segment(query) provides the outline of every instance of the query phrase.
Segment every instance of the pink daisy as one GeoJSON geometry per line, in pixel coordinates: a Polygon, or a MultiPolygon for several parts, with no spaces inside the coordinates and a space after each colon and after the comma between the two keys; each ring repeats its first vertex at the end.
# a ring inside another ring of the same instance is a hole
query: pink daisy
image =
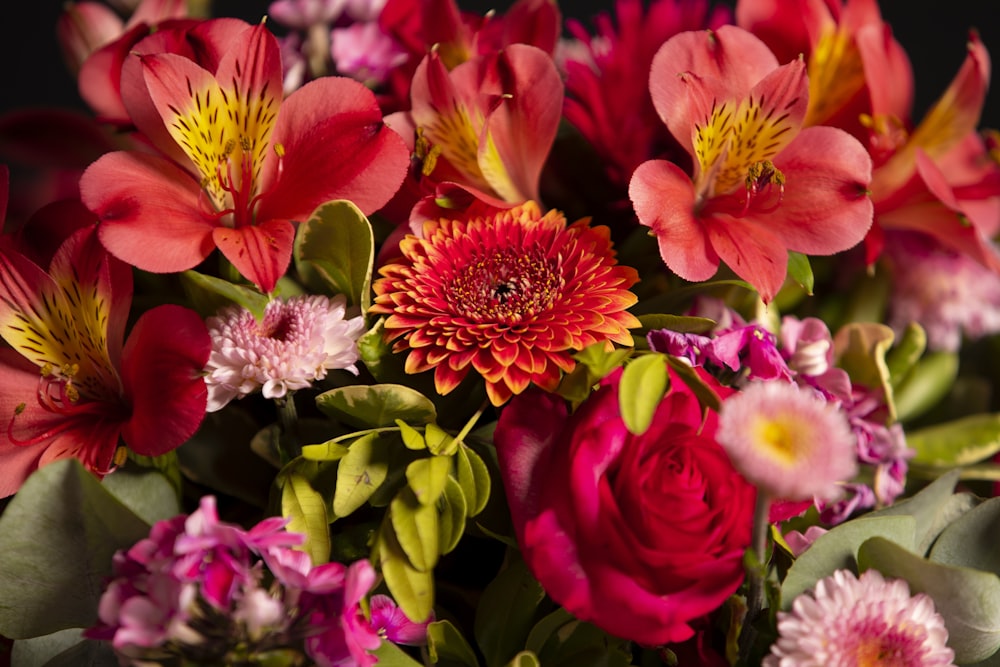
{"type": "Polygon", "coordinates": [[[749,383],[743,391],[730,397],[724,402],[720,411],[717,440],[727,451],[737,469],[763,492],[774,498],[789,500],[836,499],[841,493],[840,483],[850,479],[857,473],[856,440],[851,431],[845,414],[834,404],[828,402],[813,390],[779,380],[749,383]]]}
{"type": "Polygon", "coordinates": [[[932,598],[924,594],[911,596],[906,581],[899,579],[887,581],[877,570],[868,570],[857,579],[849,570],[839,570],[819,581],[813,592],[798,596],[793,603],[792,612],[778,612],[778,640],[771,646],[771,654],[764,658],[761,667],[849,667],[875,665],[890,667],[933,667],[953,665],[954,653],[946,644],[948,633],[941,615],[936,612],[932,598]]]}

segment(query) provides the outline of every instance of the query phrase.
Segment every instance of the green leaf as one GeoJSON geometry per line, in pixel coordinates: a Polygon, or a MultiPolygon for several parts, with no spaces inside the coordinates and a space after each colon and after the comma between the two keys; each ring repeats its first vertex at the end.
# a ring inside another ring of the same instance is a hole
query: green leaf
{"type": "Polygon", "coordinates": [[[350,305],[359,306],[364,312],[370,304],[369,288],[374,258],[374,241],[371,225],[362,212],[351,201],[339,200],[320,205],[308,220],[300,225],[295,239],[294,254],[296,265],[301,270],[306,263],[319,275],[332,292],[345,295],[350,305]]]}
{"type": "Polygon", "coordinates": [[[10,664],[19,667],[118,667],[119,661],[109,642],[82,639],[82,628],[71,628],[40,637],[19,640],[14,643],[10,664]]]}
{"type": "Polygon", "coordinates": [[[834,340],[835,354],[837,365],[848,373],[853,383],[860,384],[874,390],[881,390],[890,412],[889,421],[895,421],[896,417],[893,392],[885,357],[894,339],[894,333],[888,326],[873,322],[852,322],[838,330],[834,340]]]}
{"type": "Polygon", "coordinates": [[[412,567],[408,558],[400,545],[392,527],[391,521],[386,517],[382,524],[373,550],[374,558],[380,565],[381,572],[389,589],[400,608],[409,619],[415,622],[422,622],[430,616],[434,602],[434,580],[432,571],[419,571],[412,567]]]}
{"type": "Polygon", "coordinates": [[[393,384],[380,384],[378,385],[352,385],[331,390],[316,397],[316,402],[319,409],[329,416],[360,429],[385,427],[394,425],[397,419],[413,424],[425,424],[435,421],[436,411],[432,402],[422,394],[406,386],[393,384]]]}
{"type": "Polygon", "coordinates": [[[860,567],[864,570],[874,568],[887,577],[906,579],[912,594],[925,593],[932,597],[936,609],[944,619],[948,632],[948,644],[955,652],[955,662],[960,664],[979,661],[991,657],[1000,647],[1000,578],[991,573],[929,561],[884,538],[874,537],[861,545],[858,557],[860,567]]]}
{"type": "Polygon", "coordinates": [[[875,536],[885,537],[901,544],[907,548],[912,548],[915,538],[915,519],[911,516],[890,516],[869,518],[864,516],[841,524],[818,538],[790,567],[781,586],[781,608],[788,611],[796,597],[814,586],[819,579],[829,576],[839,569],[847,569],[856,572],[856,554],[861,544],[875,536]]]}
{"type": "Polygon", "coordinates": [[[114,497],[76,459],[65,459],[48,464],[29,477],[0,517],[0,635],[14,639],[42,636],[67,628],[91,626],[97,619],[97,608],[105,578],[111,575],[112,555],[119,549],[128,548],[148,535],[150,527],[114,497]]]}
{"type": "Polygon", "coordinates": [[[102,485],[146,523],[151,525],[160,520],[168,519],[181,513],[181,507],[174,487],[165,475],[157,470],[139,468],[130,464],[104,477],[102,485]]]}
{"type": "Polygon", "coordinates": [[[1000,497],[995,497],[985,501],[957,518],[940,533],[928,555],[929,560],[956,566],[961,566],[1000,575],[1000,551],[997,547],[997,537],[1000,533],[1000,497]]]}
{"type": "Polygon", "coordinates": [[[392,345],[385,340],[384,329],[385,318],[379,318],[369,331],[365,332],[358,340],[358,347],[359,357],[374,378],[380,382],[387,382],[393,379],[392,375],[403,376],[402,363],[394,355],[392,351],[392,345]]]}
{"type": "Polygon", "coordinates": [[[437,456],[452,456],[460,443],[449,433],[434,423],[428,423],[425,427],[424,435],[427,446],[431,453],[437,456]]]}
{"type": "Polygon", "coordinates": [[[411,657],[399,647],[390,641],[384,639],[379,648],[370,652],[379,659],[377,663],[380,667],[423,667],[423,663],[415,660],[411,657]]]}
{"type": "Polygon", "coordinates": [[[404,444],[408,449],[416,451],[423,450],[427,448],[426,442],[423,435],[413,427],[399,419],[395,419],[395,423],[400,429],[400,435],[404,444]]]}
{"type": "Polygon", "coordinates": [[[329,562],[331,548],[329,522],[324,497],[312,487],[306,477],[298,472],[289,472],[279,475],[277,482],[281,490],[281,503],[282,515],[290,520],[287,526],[287,531],[305,534],[306,539],[301,548],[309,555],[314,566],[329,562]]]}
{"type": "Polygon", "coordinates": [[[388,448],[379,439],[377,433],[370,433],[359,438],[352,443],[348,454],[341,459],[338,465],[336,489],[334,493],[333,510],[337,517],[346,517],[363,505],[379,487],[386,478],[389,466],[388,462],[389,456],[388,448]]]}
{"type": "Polygon", "coordinates": [[[536,654],[540,654],[550,639],[559,629],[568,624],[577,621],[565,608],[560,607],[544,617],[533,626],[527,638],[525,645],[526,649],[536,654]]]}
{"type": "Polygon", "coordinates": [[[469,516],[476,516],[485,508],[489,500],[492,481],[490,477],[489,470],[482,458],[473,450],[462,443],[457,452],[455,458],[457,474],[457,480],[468,503],[469,516]]]}
{"type": "Polygon", "coordinates": [[[954,494],[953,492],[959,478],[959,471],[954,470],[943,474],[911,497],[903,499],[885,508],[871,512],[866,516],[870,518],[892,516],[912,516],[915,520],[915,529],[913,551],[919,554],[924,554],[942,529],[963,513],[969,509],[972,497],[968,494],[954,494]]]}
{"type": "Polygon", "coordinates": [[[312,445],[306,445],[302,447],[302,456],[305,460],[320,462],[329,462],[338,461],[346,456],[350,452],[350,447],[335,439],[326,442],[312,445]]]}
{"type": "Polygon", "coordinates": [[[524,647],[540,604],[545,597],[545,593],[541,586],[530,573],[522,558],[517,557],[510,560],[508,566],[502,570],[484,590],[476,611],[474,630],[476,639],[488,665],[497,665],[507,663],[524,647]]]}
{"type": "Polygon", "coordinates": [[[428,625],[428,651],[432,662],[465,665],[469,667],[478,667],[478,661],[474,651],[459,631],[447,620],[434,621],[428,625]]]}
{"type": "Polygon", "coordinates": [[[904,331],[901,337],[886,355],[886,363],[893,386],[898,386],[918,361],[925,351],[927,338],[924,330],[917,322],[911,322],[904,331]]]}
{"type": "Polygon", "coordinates": [[[717,412],[721,406],[722,400],[689,365],[671,356],[667,356],[667,362],[670,368],[692,391],[703,407],[717,412]]]}
{"type": "Polygon", "coordinates": [[[651,353],[637,357],[627,364],[622,375],[619,393],[620,411],[627,429],[634,435],[641,435],[649,428],[656,410],[663,398],[669,383],[665,354],[651,353]]]}
{"type": "Polygon", "coordinates": [[[714,320],[703,317],[673,315],[669,314],[654,313],[638,316],[641,327],[640,331],[647,333],[651,331],[665,329],[680,333],[697,334],[706,334],[712,331],[716,324],[714,320]]]}
{"type": "Polygon", "coordinates": [[[787,268],[788,276],[790,277],[803,288],[808,295],[812,295],[814,288],[814,275],[808,258],[806,255],[793,251],[788,251],[788,264],[787,268]]]}
{"type": "Polygon", "coordinates": [[[515,655],[507,665],[507,667],[541,667],[541,664],[535,654],[529,651],[522,651],[515,655]]]}
{"type": "Polygon", "coordinates": [[[909,446],[917,451],[912,461],[916,464],[948,468],[975,463],[991,457],[1000,451],[1000,413],[972,415],[948,422],[935,425],[907,433],[906,439],[909,446]]]}
{"type": "Polygon", "coordinates": [[[419,502],[410,488],[404,486],[390,504],[389,517],[398,542],[414,569],[421,572],[430,572],[437,562],[439,553],[439,517],[436,505],[424,505],[419,502]]]}
{"type": "Polygon", "coordinates": [[[930,352],[922,358],[896,387],[894,392],[897,420],[904,421],[914,419],[941,401],[950,391],[958,375],[959,361],[957,353],[943,352],[930,352]]]}
{"type": "Polygon", "coordinates": [[[451,469],[451,459],[447,457],[434,457],[419,459],[410,463],[406,469],[406,478],[410,488],[419,503],[423,505],[431,505],[435,504],[444,491],[445,485],[451,469]]]}
{"type": "Polygon", "coordinates": [[[457,545],[464,532],[467,518],[467,501],[459,484],[454,478],[449,477],[446,483],[445,492],[439,500],[439,545],[438,550],[441,555],[451,552],[457,545]]]}
{"type": "Polygon", "coordinates": [[[235,284],[223,279],[188,270],[180,274],[182,286],[191,298],[201,305],[201,310],[208,311],[206,314],[214,313],[222,307],[233,304],[243,307],[252,313],[257,320],[262,319],[269,300],[268,296],[264,295],[254,288],[235,284]]]}

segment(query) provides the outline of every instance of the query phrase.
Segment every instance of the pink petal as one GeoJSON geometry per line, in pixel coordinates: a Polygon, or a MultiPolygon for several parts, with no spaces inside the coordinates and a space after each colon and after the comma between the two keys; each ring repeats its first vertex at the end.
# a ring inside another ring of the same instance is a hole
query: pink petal
{"type": "Polygon", "coordinates": [[[775,211],[758,215],[760,225],[774,230],[788,249],[812,255],[829,255],[849,249],[861,241],[872,224],[873,205],[867,191],[871,176],[871,159],[862,145],[843,130],[821,126],[804,129],[775,159],[774,164],[785,174],[786,182],[783,199],[775,211]]]}
{"type": "Polygon", "coordinates": [[[718,215],[706,221],[707,232],[713,248],[723,262],[738,275],[757,289],[763,301],[768,304],[783,284],[787,270],[787,249],[782,238],[768,230],[763,224],[756,224],[747,219],[718,215]]]}
{"type": "Polygon", "coordinates": [[[266,160],[262,180],[268,190],[260,205],[258,219],[280,218],[303,221],[320,204],[337,199],[350,199],[366,214],[372,213],[388,201],[400,186],[409,167],[409,152],[400,136],[386,126],[373,94],[363,84],[344,78],[324,77],[303,86],[282,103],[273,137],[274,143],[282,145],[285,153],[278,175],[278,160],[271,156],[266,160]]]}
{"type": "Polygon", "coordinates": [[[213,232],[212,238],[221,252],[241,274],[267,293],[272,291],[279,278],[283,276],[290,263],[295,231],[291,223],[286,220],[277,220],[273,219],[261,224],[236,228],[216,227],[213,232]]]}
{"type": "Polygon", "coordinates": [[[718,267],[719,257],[710,245],[703,225],[695,216],[695,193],[690,179],[679,167],[667,161],[653,160],[640,165],[633,174],[629,189],[629,195],[641,223],[651,228],[657,237],[661,256],[670,269],[686,280],[695,281],[705,280],[713,276],[718,267]]]}
{"type": "Polygon", "coordinates": [[[132,415],[122,429],[122,438],[134,452],[148,456],[158,456],[176,448],[192,436],[204,417],[207,400],[207,390],[201,374],[211,350],[211,341],[204,323],[194,311],[175,305],[163,305],[148,311],[139,318],[125,345],[121,370],[125,394],[132,406],[132,415]]]}
{"type": "Polygon", "coordinates": [[[80,95],[95,112],[100,120],[122,126],[127,126],[130,122],[128,113],[124,106],[121,96],[121,79],[122,65],[130,53],[132,46],[149,32],[149,28],[142,23],[131,28],[113,42],[102,47],[90,55],[83,63],[79,72],[78,83],[80,95]]]}
{"type": "Polygon", "coordinates": [[[103,156],[86,170],[80,181],[81,197],[85,205],[100,218],[99,234],[101,241],[111,253],[138,268],[153,272],[176,272],[193,268],[210,254],[214,246],[211,235],[214,224],[199,207],[199,200],[204,197],[196,181],[188,174],[163,158],[139,153],[117,152],[103,156]]]}
{"type": "Polygon", "coordinates": [[[734,26],[722,26],[716,31],[684,32],[670,39],[659,50],[653,60],[650,76],[650,92],[657,112],[675,138],[692,154],[692,136],[695,123],[709,116],[713,100],[742,99],[751,88],[778,66],[778,62],[764,43],[749,33],[734,26]],[[688,92],[688,85],[680,74],[691,73],[705,82],[707,96],[694,98],[688,92]]]}

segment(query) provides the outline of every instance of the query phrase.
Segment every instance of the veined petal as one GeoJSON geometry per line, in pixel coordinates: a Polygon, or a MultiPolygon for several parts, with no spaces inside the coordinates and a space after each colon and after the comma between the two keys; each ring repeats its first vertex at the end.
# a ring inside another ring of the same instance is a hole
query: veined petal
{"type": "Polygon", "coordinates": [[[290,262],[295,231],[291,223],[285,220],[272,219],[260,224],[236,228],[216,227],[213,231],[212,237],[216,246],[241,274],[255,284],[265,293],[272,292],[277,281],[286,271],[290,262]]]}
{"type": "Polygon", "coordinates": [[[85,171],[80,181],[81,197],[84,203],[101,221],[98,231],[102,244],[115,256],[140,269],[153,272],[175,272],[193,268],[210,254],[214,247],[211,234],[215,224],[198,205],[201,200],[203,209],[209,207],[199,187],[189,174],[170,162],[157,156],[128,152],[115,152],[101,157],[85,171]]]}
{"type": "Polygon", "coordinates": [[[804,62],[797,60],[776,69],[754,87],[747,98],[740,100],[735,109],[727,104],[714,108],[706,123],[695,123],[694,150],[701,167],[696,188],[699,192],[709,191],[713,195],[731,192],[745,183],[750,169],[754,164],[773,159],[794,139],[800,129],[808,107],[808,82],[804,62]],[[711,181],[703,185],[702,179],[711,181]]]}
{"type": "Polygon", "coordinates": [[[207,400],[207,388],[201,374],[211,351],[211,341],[204,323],[194,311],[176,305],[163,305],[148,311],[141,316],[129,336],[123,356],[122,375],[126,396],[132,407],[132,415],[121,431],[124,441],[134,452],[148,456],[158,456],[175,448],[192,436],[204,417],[207,400]]]}
{"type": "Polygon", "coordinates": [[[872,188],[876,198],[887,196],[904,185],[913,176],[916,166],[916,153],[918,148],[932,158],[938,158],[945,154],[969,133],[974,131],[979,120],[989,82],[990,72],[990,60],[988,52],[974,33],[968,44],[968,54],[960,70],[945,93],[934,105],[911,135],[908,142],[876,171],[872,188]]]}
{"type": "Polygon", "coordinates": [[[713,248],[723,262],[739,276],[748,282],[757,290],[765,304],[771,302],[784,282],[787,270],[787,251],[782,239],[757,222],[745,219],[719,215],[706,222],[706,231],[713,248]]]}
{"type": "Polygon", "coordinates": [[[237,149],[239,130],[234,120],[229,98],[224,95],[213,75],[185,57],[174,54],[166,53],[140,57],[145,80],[150,96],[170,135],[196,167],[205,191],[209,193],[216,209],[226,208],[227,200],[221,170],[237,149]]]}
{"type": "Polygon", "coordinates": [[[283,101],[274,134],[274,141],[282,146],[284,155],[279,167],[274,155],[266,161],[263,179],[267,193],[262,199],[258,211],[258,220],[274,218],[301,220],[309,216],[318,205],[334,199],[349,199],[366,214],[370,214],[389,201],[402,182],[409,165],[409,152],[401,137],[385,125],[374,95],[362,84],[345,78],[323,77],[304,86],[283,101]]]}
{"type": "Polygon", "coordinates": [[[872,224],[873,206],[868,190],[872,169],[871,158],[861,143],[840,129],[823,126],[804,129],[794,141],[788,145],[774,163],[785,174],[786,182],[780,206],[772,212],[752,214],[762,225],[773,230],[781,239],[786,248],[811,255],[829,255],[849,249],[861,241],[872,224]]]}
{"type": "Polygon", "coordinates": [[[722,26],[716,31],[684,32],[670,39],[659,50],[653,60],[650,76],[650,91],[655,108],[673,136],[693,155],[693,126],[710,116],[712,100],[720,101],[742,98],[744,94],[778,66],[778,62],[765,44],[748,32],[733,26],[722,26]],[[685,79],[684,74],[691,74],[705,81],[707,88],[704,95],[692,96],[685,79]]]}
{"type": "Polygon", "coordinates": [[[873,117],[895,118],[904,125],[908,123],[913,102],[914,92],[913,72],[909,58],[902,46],[892,37],[891,30],[886,24],[864,26],[855,33],[855,43],[861,57],[873,117]]]}
{"type": "Polygon", "coordinates": [[[640,222],[651,228],[658,241],[661,257],[670,269],[686,280],[697,281],[709,279],[718,269],[719,258],[709,243],[702,224],[695,218],[695,193],[690,179],[679,167],[667,161],[655,160],[640,165],[633,174],[629,189],[629,194],[640,222]]]}
{"type": "Polygon", "coordinates": [[[512,44],[487,62],[485,75],[496,81],[496,90],[503,97],[494,111],[487,116],[484,131],[479,140],[478,161],[482,173],[493,188],[504,200],[515,203],[538,199],[538,185],[542,168],[554,141],[562,113],[563,89],[561,78],[550,56],[538,48],[522,44],[512,44]]]}
{"type": "MultiPolygon", "coordinates": [[[[120,393],[119,380],[108,354],[108,324],[112,315],[110,273],[101,270],[104,250],[90,242],[94,231],[87,229],[78,232],[65,243],[54,263],[61,267],[55,279],[20,254],[0,248],[0,317],[0,336],[45,374],[69,380],[81,395],[93,400],[111,400],[120,393]],[[85,259],[96,259],[98,266],[85,267],[77,253],[85,259]],[[72,272],[80,268],[86,282],[75,280],[72,272]],[[85,257],[86,248],[91,250],[91,257],[85,257]]],[[[115,308],[116,321],[120,319],[121,308],[115,308]]]]}

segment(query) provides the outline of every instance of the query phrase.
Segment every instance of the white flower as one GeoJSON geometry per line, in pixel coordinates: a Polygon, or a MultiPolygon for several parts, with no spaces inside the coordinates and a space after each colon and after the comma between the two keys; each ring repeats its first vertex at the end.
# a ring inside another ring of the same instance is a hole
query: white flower
{"type": "Polygon", "coordinates": [[[346,299],[342,296],[331,298],[318,295],[293,297],[287,301],[275,300],[268,304],[263,318],[259,323],[248,310],[238,307],[228,308],[206,322],[214,345],[205,371],[209,395],[207,411],[217,411],[236,398],[240,398],[260,389],[266,398],[282,398],[292,391],[309,387],[333,369],[343,369],[358,374],[355,364],[358,359],[357,341],[364,329],[363,316],[346,319],[346,299]]]}

